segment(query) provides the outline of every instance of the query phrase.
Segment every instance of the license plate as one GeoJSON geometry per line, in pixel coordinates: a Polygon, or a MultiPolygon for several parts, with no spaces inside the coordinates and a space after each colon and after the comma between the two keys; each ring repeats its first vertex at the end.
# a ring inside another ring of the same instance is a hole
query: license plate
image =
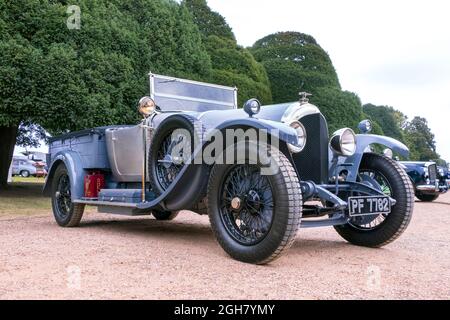
{"type": "Polygon", "coordinates": [[[391,203],[389,197],[377,196],[371,197],[351,197],[348,199],[349,215],[353,217],[356,216],[362,216],[380,214],[386,214],[391,212],[391,203]]]}

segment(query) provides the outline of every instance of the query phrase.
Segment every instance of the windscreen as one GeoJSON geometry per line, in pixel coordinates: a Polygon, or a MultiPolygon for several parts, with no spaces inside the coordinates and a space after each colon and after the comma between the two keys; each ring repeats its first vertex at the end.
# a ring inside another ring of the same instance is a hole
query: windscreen
{"type": "Polygon", "coordinates": [[[190,111],[203,112],[213,110],[225,110],[237,108],[237,93],[235,88],[181,79],[158,75],[150,74],[150,92],[151,96],[159,107],[164,111],[190,111]]]}

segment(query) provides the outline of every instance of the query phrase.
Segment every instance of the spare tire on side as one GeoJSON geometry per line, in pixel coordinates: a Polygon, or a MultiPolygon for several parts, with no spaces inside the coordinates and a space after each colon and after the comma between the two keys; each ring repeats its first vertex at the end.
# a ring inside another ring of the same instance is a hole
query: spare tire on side
{"type": "MultiPolygon", "coordinates": [[[[174,115],[164,120],[155,131],[153,135],[148,156],[148,171],[150,184],[153,192],[158,196],[162,195],[177,179],[182,170],[190,159],[196,146],[202,141],[203,129],[200,123],[194,118],[187,115],[174,115]]],[[[193,170],[200,170],[202,185],[195,190],[195,198],[193,202],[197,202],[205,197],[209,174],[209,169],[204,165],[194,165],[193,170]]]]}

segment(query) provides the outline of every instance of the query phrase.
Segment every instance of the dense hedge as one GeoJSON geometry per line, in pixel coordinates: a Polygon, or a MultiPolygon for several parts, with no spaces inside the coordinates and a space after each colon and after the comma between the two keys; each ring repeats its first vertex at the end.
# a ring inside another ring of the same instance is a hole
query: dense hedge
{"type": "MultiPolygon", "coordinates": [[[[263,37],[252,46],[251,50],[257,60],[261,62],[265,67],[270,81],[272,94],[274,102],[279,103],[297,100],[299,91],[305,91],[313,94],[311,101],[317,105],[328,120],[330,130],[335,130],[344,127],[351,127],[356,129],[357,125],[365,116],[363,112],[360,100],[356,94],[341,90],[338,77],[328,54],[323,50],[312,36],[297,32],[282,32],[263,37]]],[[[376,132],[381,133],[380,127],[376,125],[376,132]]]]}
{"type": "Polygon", "coordinates": [[[139,0],[127,2],[117,0],[75,1],[69,3],[79,5],[81,12],[81,28],[69,30],[65,24],[68,16],[64,2],[28,0],[0,1],[0,24],[2,28],[0,39],[0,125],[14,125],[27,120],[42,125],[53,134],[100,125],[133,122],[136,118],[135,104],[138,98],[148,93],[148,80],[147,75],[150,70],[156,72],[199,79],[211,77],[211,59],[202,44],[201,36],[187,9],[173,1],[161,0],[139,0]]]}
{"type": "Polygon", "coordinates": [[[252,46],[251,50],[256,59],[264,65],[267,71],[271,85],[274,102],[280,103],[297,99],[300,90],[309,92],[315,94],[317,89],[323,87],[327,87],[340,88],[340,86],[336,72],[328,55],[317,43],[313,37],[302,33],[294,32],[281,32],[264,37],[258,41],[252,46]]]}
{"type": "Polygon", "coordinates": [[[252,54],[246,49],[238,45],[231,29],[220,14],[211,10],[208,6],[205,0],[185,0],[181,3],[188,8],[202,35],[205,46],[211,58],[212,66],[212,74],[210,81],[216,83],[226,85],[239,87],[238,95],[240,107],[247,100],[251,98],[259,98],[263,104],[268,104],[272,102],[272,98],[269,81],[264,67],[256,61],[252,54]]]}

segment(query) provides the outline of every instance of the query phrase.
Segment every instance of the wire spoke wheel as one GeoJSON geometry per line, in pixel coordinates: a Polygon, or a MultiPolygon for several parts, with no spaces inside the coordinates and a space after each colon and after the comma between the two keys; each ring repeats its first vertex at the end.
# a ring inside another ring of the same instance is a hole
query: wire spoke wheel
{"type": "Polygon", "coordinates": [[[188,141],[189,138],[183,135],[179,135],[173,136],[171,133],[166,136],[162,142],[160,147],[157,153],[156,176],[161,187],[164,191],[171,185],[181,171],[184,165],[184,156],[183,152],[185,148],[184,147],[188,141]]]}
{"type": "MultiPolygon", "coordinates": [[[[359,172],[359,181],[369,181],[371,186],[383,192],[386,196],[393,197],[393,190],[387,178],[381,173],[377,171],[373,170],[364,169],[359,172]]],[[[389,214],[382,213],[378,215],[358,217],[354,217],[350,222],[351,225],[358,229],[363,230],[373,230],[377,228],[383,224],[389,214]]]]}
{"type": "Polygon", "coordinates": [[[70,182],[68,174],[63,174],[59,177],[56,194],[56,209],[57,207],[56,213],[59,217],[59,218],[63,220],[67,218],[70,214],[72,204],[71,199],[70,182]]]}
{"type": "Polygon", "coordinates": [[[410,223],[414,207],[414,188],[410,179],[403,168],[395,161],[384,156],[373,153],[365,153],[360,164],[358,182],[368,185],[380,191],[384,194],[396,200],[396,204],[392,206],[389,214],[381,214],[364,217],[356,217],[350,220],[348,224],[342,225],[338,225],[334,227],[338,234],[351,243],[356,245],[374,248],[382,247],[392,242],[399,237],[406,229],[410,223]]]}
{"type": "Polygon", "coordinates": [[[274,147],[270,147],[270,156],[274,166],[279,169],[271,172],[264,172],[265,164],[260,161],[256,163],[249,163],[250,157],[257,156],[256,148],[257,142],[251,142],[247,145],[235,145],[236,158],[234,164],[215,164],[212,170],[208,186],[207,204],[209,217],[214,234],[218,242],[230,256],[240,261],[248,263],[265,264],[275,260],[290,248],[294,241],[301,222],[302,210],[302,195],[298,177],[290,161],[281,151],[274,147]]]}
{"type": "Polygon", "coordinates": [[[272,224],[274,212],[274,199],[271,185],[268,177],[260,175],[260,168],[255,165],[236,165],[231,167],[228,173],[225,177],[219,196],[221,216],[223,222],[229,234],[238,242],[244,245],[255,245],[264,239],[268,233],[272,224]]]}

